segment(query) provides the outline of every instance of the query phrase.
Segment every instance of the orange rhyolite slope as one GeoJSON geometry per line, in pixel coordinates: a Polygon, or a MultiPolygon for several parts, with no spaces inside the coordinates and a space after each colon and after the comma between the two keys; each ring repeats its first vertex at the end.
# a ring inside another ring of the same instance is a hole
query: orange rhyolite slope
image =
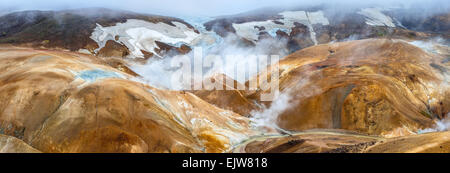
{"type": "Polygon", "coordinates": [[[411,133],[434,124],[433,119],[443,118],[450,111],[450,93],[447,76],[448,65],[444,64],[444,56],[428,53],[420,48],[399,40],[373,39],[318,45],[295,52],[280,61],[280,90],[291,95],[290,104],[294,104],[278,116],[278,126],[290,130],[302,130],[314,128],[330,128],[345,129],[368,134],[390,136],[397,136],[411,133]]]}
{"type": "Polygon", "coordinates": [[[189,92],[169,91],[161,90],[133,81],[133,76],[111,67],[97,57],[68,52],[39,50],[22,48],[7,47],[0,50],[0,131],[4,134],[16,137],[42,152],[223,152],[252,133],[248,126],[248,119],[227,110],[223,110],[205,102],[189,92]]]}

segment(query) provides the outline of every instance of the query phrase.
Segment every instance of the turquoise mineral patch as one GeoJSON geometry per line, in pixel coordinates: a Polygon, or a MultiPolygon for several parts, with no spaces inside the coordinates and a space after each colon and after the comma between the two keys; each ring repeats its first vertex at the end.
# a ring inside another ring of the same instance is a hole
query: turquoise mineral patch
{"type": "Polygon", "coordinates": [[[100,70],[102,69],[96,69],[92,70],[89,70],[80,72],[76,77],[84,80],[89,82],[93,82],[100,79],[109,78],[123,78],[123,76],[115,72],[100,70]]]}

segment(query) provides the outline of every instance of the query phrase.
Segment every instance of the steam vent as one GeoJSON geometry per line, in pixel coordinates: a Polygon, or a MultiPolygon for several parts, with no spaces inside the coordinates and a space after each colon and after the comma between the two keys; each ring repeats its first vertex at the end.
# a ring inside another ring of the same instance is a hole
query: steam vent
{"type": "Polygon", "coordinates": [[[186,10],[168,10],[163,13],[152,8],[155,4],[141,4],[147,8],[117,9],[122,6],[54,8],[0,8],[0,152],[7,153],[450,153],[450,1],[443,1],[439,7],[429,5],[377,4],[348,6],[344,4],[291,5],[287,8],[274,5],[248,7],[242,11],[214,12],[210,10],[196,13],[186,10]]]}

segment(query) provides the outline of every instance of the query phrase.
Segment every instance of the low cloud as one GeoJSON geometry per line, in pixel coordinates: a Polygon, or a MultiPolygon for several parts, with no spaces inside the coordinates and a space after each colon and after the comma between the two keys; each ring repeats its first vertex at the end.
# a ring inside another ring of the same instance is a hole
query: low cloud
{"type": "Polygon", "coordinates": [[[371,5],[385,6],[421,7],[419,8],[429,7],[435,11],[448,11],[450,4],[448,0],[430,0],[426,1],[416,0],[399,0],[395,1],[383,0],[368,0],[363,2],[359,0],[320,0],[318,1],[304,0],[230,0],[226,1],[222,0],[187,0],[183,1],[177,0],[75,0],[36,0],[32,1],[28,0],[0,0],[0,11],[37,10],[58,10],[78,8],[101,7],[127,10],[144,13],[155,14],[170,15],[175,16],[179,15],[202,16],[212,16],[227,15],[245,12],[251,10],[267,7],[274,7],[293,8],[303,6],[326,5],[339,8],[344,7],[347,9],[351,6],[373,6],[371,5]]]}

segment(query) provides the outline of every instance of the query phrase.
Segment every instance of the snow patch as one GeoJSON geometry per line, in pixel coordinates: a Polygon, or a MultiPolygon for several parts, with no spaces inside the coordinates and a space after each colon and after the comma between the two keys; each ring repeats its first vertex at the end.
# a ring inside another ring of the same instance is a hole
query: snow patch
{"type": "Polygon", "coordinates": [[[209,31],[205,28],[204,23],[215,19],[211,17],[193,16],[176,16],[181,19],[182,19],[186,22],[195,27],[200,33],[201,34],[198,39],[194,40],[191,44],[192,46],[196,46],[201,47],[206,50],[208,50],[224,42],[223,38],[213,31],[209,31]]]}
{"type": "Polygon", "coordinates": [[[155,50],[160,48],[157,46],[156,41],[168,44],[177,47],[181,46],[183,44],[189,45],[197,39],[200,35],[186,25],[179,22],[172,22],[173,26],[162,22],[156,23],[133,19],[129,19],[124,23],[118,23],[114,26],[104,27],[98,24],[90,38],[97,42],[99,48],[95,50],[96,53],[105,46],[107,41],[112,40],[124,45],[129,49],[133,57],[145,58],[141,50],[152,53],[157,56],[161,56],[155,50]]]}
{"type": "Polygon", "coordinates": [[[294,23],[300,23],[305,25],[308,27],[311,34],[311,39],[313,40],[314,44],[318,43],[316,38],[313,26],[314,24],[329,25],[329,21],[324,15],[322,11],[311,12],[299,11],[284,11],[286,12],[278,13],[284,17],[281,19],[264,21],[250,22],[242,23],[238,24],[234,23],[232,25],[235,30],[237,35],[250,41],[254,42],[258,41],[260,33],[265,32],[269,33],[272,37],[276,37],[276,31],[281,31],[290,34],[295,26],[294,23]]]}
{"type": "Polygon", "coordinates": [[[81,53],[86,54],[90,54],[88,55],[92,54],[89,50],[85,49],[79,49],[78,52],[81,53]]]}
{"type": "Polygon", "coordinates": [[[358,12],[358,14],[360,14],[366,17],[366,23],[367,25],[376,26],[382,26],[395,27],[395,25],[393,22],[392,18],[382,13],[380,8],[365,8],[358,12]]]}

